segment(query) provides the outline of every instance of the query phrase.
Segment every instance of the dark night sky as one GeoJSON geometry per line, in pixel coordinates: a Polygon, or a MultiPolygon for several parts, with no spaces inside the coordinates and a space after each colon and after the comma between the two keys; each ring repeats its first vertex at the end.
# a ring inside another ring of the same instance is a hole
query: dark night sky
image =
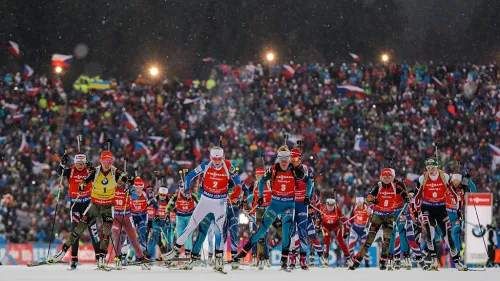
{"type": "Polygon", "coordinates": [[[75,61],[72,71],[80,73],[84,71],[101,73],[105,76],[136,75],[146,65],[152,62],[168,66],[170,75],[187,76],[200,73],[201,58],[209,56],[232,63],[237,60],[261,60],[266,49],[273,49],[282,63],[291,59],[300,62],[340,62],[348,59],[348,51],[360,54],[364,63],[376,60],[381,52],[389,51],[396,60],[419,60],[454,61],[473,60],[488,61],[500,59],[500,27],[498,22],[499,0],[327,0],[305,1],[250,0],[244,1],[218,0],[171,0],[167,1],[155,0],[144,1],[134,0],[111,1],[107,0],[78,1],[74,0],[55,0],[21,1],[1,0],[0,5],[0,37],[3,41],[12,40],[19,43],[24,56],[20,59],[14,59],[5,51],[0,52],[1,72],[28,63],[41,72],[50,70],[50,58],[53,53],[72,54],[76,45],[80,43],[86,44],[90,50],[86,57],[75,61]]]}

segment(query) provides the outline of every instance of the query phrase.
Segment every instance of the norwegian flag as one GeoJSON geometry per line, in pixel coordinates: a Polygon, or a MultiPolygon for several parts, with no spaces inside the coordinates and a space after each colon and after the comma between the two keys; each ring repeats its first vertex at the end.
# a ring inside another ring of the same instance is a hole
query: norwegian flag
{"type": "Polygon", "coordinates": [[[12,41],[8,41],[6,44],[6,48],[15,56],[17,57],[20,56],[20,51],[19,46],[16,42],[12,41]]]}
{"type": "Polygon", "coordinates": [[[360,57],[357,55],[353,53],[349,53],[352,58],[356,61],[360,61],[360,57]]]}

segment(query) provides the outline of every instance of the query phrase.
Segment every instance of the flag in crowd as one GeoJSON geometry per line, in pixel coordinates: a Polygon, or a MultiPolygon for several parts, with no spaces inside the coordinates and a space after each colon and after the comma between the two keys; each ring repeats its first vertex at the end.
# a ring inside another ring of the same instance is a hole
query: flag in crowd
{"type": "Polygon", "coordinates": [[[23,71],[24,77],[28,78],[32,76],[34,74],[34,70],[28,65],[26,65],[28,64],[24,65],[24,69],[23,71]]]}
{"type": "Polygon", "coordinates": [[[341,97],[350,98],[351,96],[355,96],[360,99],[364,99],[365,98],[365,94],[363,89],[359,87],[350,85],[343,85],[337,87],[337,90],[341,97]]]}
{"type": "Polygon", "coordinates": [[[285,77],[289,78],[293,77],[295,73],[295,69],[291,66],[289,65],[283,65],[282,70],[282,74],[286,76],[285,77]]]}
{"type": "Polygon", "coordinates": [[[135,143],[135,153],[138,155],[146,154],[148,157],[149,159],[152,155],[152,153],[151,151],[143,142],[137,141],[135,143]]]}
{"type": "Polygon", "coordinates": [[[5,109],[11,111],[16,111],[18,109],[18,105],[9,103],[7,103],[3,100],[2,99],[2,104],[5,109]]]}
{"type": "Polygon", "coordinates": [[[156,136],[149,136],[148,139],[149,140],[155,143],[155,144],[159,144],[160,143],[165,139],[164,137],[156,136]]]}
{"type": "Polygon", "coordinates": [[[54,54],[52,57],[52,65],[55,66],[64,67],[68,67],[71,65],[73,57],[72,55],[54,54]]]}
{"type": "Polygon", "coordinates": [[[361,151],[365,149],[367,147],[365,142],[362,137],[362,135],[358,134],[355,137],[355,141],[354,150],[357,151],[361,151]]]}
{"type": "Polygon", "coordinates": [[[202,61],[205,62],[213,62],[216,60],[214,58],[210,57],[205,57],[207,58],[203,58],[202,61]]]}
{"type": "Polygon", "coordinates": [[[360,57],[357,55],[353,53],[349,53],[352,58],[356,61],[360,61],[360,57]]]}
{"type": "Polygon", "coordinates": [[[26,137],[25,133],[22,133],[22,139],[21,144],[18,150],[19,152],[23,153],[27,152],[28,148],[29,148],[28,145],[27,140],[26,142],[26,137]]]}
{"type": "Polygon", "coordinates": [[[201,147],[198,139],[195,139],[193,149],[193,153],[197,160],[200,160],[202,157],[201,151],[201,147]]]}
{"type": "Polygon", "coordinates": [[[12,41],[8,41],[6,44],[6,48],[15,56],[17,57],[20,56],[20,51],[19,46],[16,42],[12,41]]]}
{"type": "Polygon", "coordinates": [[[126,112],[123,112],[121,117],[121,121],[128,129],[133,130],[137,128],[138,126],[134,119],[131,115],[126,112]]]}

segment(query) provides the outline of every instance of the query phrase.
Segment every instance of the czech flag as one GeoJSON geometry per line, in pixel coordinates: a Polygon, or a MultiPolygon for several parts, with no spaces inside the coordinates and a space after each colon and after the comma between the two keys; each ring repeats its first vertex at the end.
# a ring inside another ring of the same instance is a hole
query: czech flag
{"type": "Polygon", "coordinates": [[[200,160],[202,158],[201,149],[199,142],[199,141],[197,138],[194,143],[193,152],[193,153],[197,160],[200,160]]]}
{"type": "Polygon", "coordinates": [[[121,115],[121,120],[122,124],[124,124],[128,129],[132,130],[137,128],[138,127],[137,124],[130,114],[126,113],[128,112],[123,112],[122,117],[121,115]]]}
{"type": "Polygon", "coordinates": [[[358,135],[355,136],[355,141],[354,150],[357,151],[361,151],[366,149],[366,144],[362,138],[362,136],[358,134],[358,135]]]}
{"type": "Polygon", "coordinates": [[[6,45],[6,47],[13,55],[17,57],[20,56],[20,51],[19,46],[16,42],[10,41],[8,41],[6,45]]]}
{"type": "Polygon", "coordinates": [[[23,73],[25,78],[28,78],[34,74],[34,70],[28,65],[24,65],[24,69],[23,73]]]}
{"type": "Polygon", "coordinates": [[[176,161],[176,162],[180,167],[187,168],[191,167],[193,164],[193,162],[191,161],[183,160],[179,160],[181,161],[176,161]]]}
{"type": "Polygon", "coordinates": [[[68,67],[71,65],[73,57],[72,55],[66,55],[58,54],[54,54],[52,57],[52,65],[55,66],[64,67],[68,67]]]}
{"type": "Polygon", "coordinates": [[[295,70],[292,66],[288,65],[283,65],[282,70],[282,74],[287,78],[292,78],[294,76],[295,70]]]}
{"type": "Polygon", "coordinates": [[[156,144],[157,144],[161,143],[164,139],[164,137],[154,136],[150,136],[149,135],[148,140],[152,141],[156,144]]]}
{"type": "Polygon", "coordinates": [[[34,88],[27,88],[28,94],[31,94],[29,95],[34,96],[41,92],[41,88],[40,87],[36,87],[34,88]]]}
{"type": "Polygon", "coordinates": [[[6,103],[6,102],[2,100],[2,102],[1,102],[4,108],[10,111],[16,111],[18,109],[18,105],[14,104],[6,103]]]}
{"type": "Polygon", "coordinates": [[[13,116],[13,120],[16,121],[20,121],[24,119],[24,114],[16,114],[14,115],[13,116]]]}
{"type": "Polygon", "coordinates": [[[139,141],[136,141],[135,144],[135,153],[138,155],[144,154],[145,153],[148,157],[148,158],[152,156],[152,153],[148,147],[143,143],[139,141]]]}
{"type": "Polygon", "coordinates": [[[161,163],[161,162],[163,158],[163,152],[161,151],[153,155],[150,159],[150,161],[157,163],[161,163]]]}
{"type": "Polygon", "coordinates": [[[20,146],[18,150],[19,152],[23,153],[27,152],[29,148],[28,144],[26,140],[26,137],[24,133],[22,133],[22,141],[20,146]]]}
{"type": "Polygon", "coordinates": [[[359,62],[360,61],[360,57],[357,55],[353,53],[349,53],[350,55],[354,60],[359,62]]]}
{"type": "Polygon", "coordinates": [[[496,156],[500,156],[500,148],[490,143],[488,143],[489,151],[492,155],[496,156]]]}
{"type": "Polygon", "coordinates": [[[349,98],[352,96],[354,96],[360,99],[364,99],[365,98],[365,94],[363,89],[359,87],[350,85],[342,85],[344,86],[339,86],[337,87],[337,91],[339,92],[341,97],[349,98]]]}

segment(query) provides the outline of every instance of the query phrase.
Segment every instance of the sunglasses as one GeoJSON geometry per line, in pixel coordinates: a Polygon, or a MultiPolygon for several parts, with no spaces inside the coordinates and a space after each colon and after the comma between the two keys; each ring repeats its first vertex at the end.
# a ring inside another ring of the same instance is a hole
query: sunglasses
{"type": "Polygon", "coordinates": [[[223,157],[211,157],[210,159],[213,161],[222,161],[223,159],[223,157]]]}
{"type": "Polygon", "coordinates": [[[84,165],[87,163],[83,162],[75,162],[75,165],[84,165]]]}
{"type": "Polygon", "coordinates": [[[290,161],[290,157],[279,157],[278,160],[280,162],[285,162],[290,161]]]}
{"type": "Polygon", "coordinates": [[[102,164],[111,165],[113,162],[113,160],[101,160],[102,164]]]}

